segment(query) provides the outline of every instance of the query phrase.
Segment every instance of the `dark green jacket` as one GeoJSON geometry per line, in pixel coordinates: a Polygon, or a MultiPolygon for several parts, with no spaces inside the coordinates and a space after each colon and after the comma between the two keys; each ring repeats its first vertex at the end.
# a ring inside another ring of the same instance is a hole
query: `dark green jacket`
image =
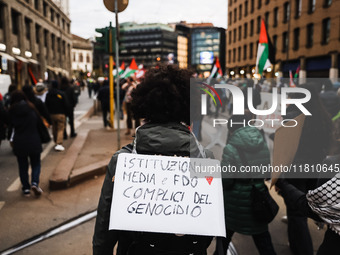
{"type": "MultiPolygon", "coordinates": [[[[186,156],[199,157],[200,152],[194,138],[187,127],[181,124],[177,123],[155,124],[149,123],[138,128],[135,139],[136,143],[136,149],[138,154],[144,154],[170,156],[176,155],[179,156],[186,156]]],[[[117,160],[119,153],[130,153],[132,148],[132,144],[115,153],[110,161],[102,189],[98,207],[98,212],[95,227],[95,231],[93,239],[93,255],[100,255],[113,254],[113,248],[118,240],[119,241],[118,254],[126,254],[125,248],[129,246],[129,242],[131,237],[127,231],[109,231],[109,224],[110,212],[113,189],[113,184],[112,179],[115,174],[117,160]]],[[[192,243],[199,237],[195,236],[178,237],[172,234],[157,234],[156,239],[160,236],[162,240],[156,240],[171,246],[171,243],[188,243],[184,240],[196,239],[192,243]]],[[[206,246],[203,250],[204,252],[210,243],[211,239],[201,238],[201,243],[206,246]]],[[[171,247],[174,248],[184,248],[183,245],[176,245],[180,247],[171,247]]],[[[138,254],[143,254],[141,250],[138,254]]]]}
{"type": "MultiPolygon", "coordinates": [[[[262,178],[260,173],[255,179],[243,178],[238,178],[240,175],[245,177],[245,173],[238,173],[237,177],[236,173],[231,175],[225,174],[224,175],[223,181],[225,216],[226,224],[227,228],[236,232],[247,235],[258,234],[266,231],[268,226],[265,224],[259,222],[254,218],[251,207],[251,195],[252,185],[255,185],[258,189],[263,190],[265,189],[264,179],[262,178]]],[[[238,149],[242,151],[249,166],[253,166],[266,165],[270,164],[270,154],[261,132],[256,128],[247,126],[238,129],[230,136],[228,144],[225,147],[223,152],[221,166],[236,166],[238,171],[243,164],[238,152],[238,149]]]]}

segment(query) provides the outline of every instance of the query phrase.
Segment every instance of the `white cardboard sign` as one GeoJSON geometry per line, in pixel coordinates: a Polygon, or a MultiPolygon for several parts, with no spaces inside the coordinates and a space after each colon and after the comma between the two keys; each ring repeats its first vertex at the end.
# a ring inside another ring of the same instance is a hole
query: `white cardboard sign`
{"type": "Polygon", "coordinates": [[[194,159],[179,157],[158,156],[123,153],[118,156],[112,202],[109,229],[138,231],[183,234],[214,236],[226,236],[224,218],[224,210],[222,186],[221,178],[198,178],[196,174],[192,171],[197,165],[202,164],[207,165],[208,160],[210,165],[219,165],[219,160],[203,159],[194,159]]]}

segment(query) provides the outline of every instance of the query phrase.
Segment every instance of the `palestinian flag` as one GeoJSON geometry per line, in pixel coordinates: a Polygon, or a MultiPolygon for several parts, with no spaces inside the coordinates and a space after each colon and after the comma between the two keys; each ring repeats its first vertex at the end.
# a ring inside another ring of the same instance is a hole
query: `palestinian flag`
{"type": "MultiPolygon", "coordinates": [[[[119,77],[121,77],[125,70],[125,65],[124,60],[119,68],[119,77]]],[[[113,74],[116,78],[116,72],[117,72],[115,68],[113,71],[113,74]]]]}
{"type": "Polygon", "coordinates": [[[290,78],[289,87],[296,87],[296,86],[293,79],[292,71],[290,69],[289,72],[289,76],[290,78]]]}
{"type": "Polygon", "coordinates": [[[223,74],[220,63],[218,57],[217,58],[216,56],[215,61],[213,68],[209,77],[209,79],[216,78],[220,78],[224,75],[223,74]]]}
{"type": "Polygon", "coordinates": [[[300,69],[300,65],[299,65],[296,70],[294,76],[294,78],[298,78],[300,69]]]}
{"type": "Polygon", "coordinates": [[[264,70],[265,70],[269,67],[275,62],[274,58],[275,54],[266,30],[265,23],[263,19],[261,21],[261,25],[259,42],[256,61],[256,72],[254,73],[262,75],[263,71],[264,70]]]}
{"type": "Polygon", "coordinates": [[[133,58],[131,62],[129,67],[127,68],[126,69],[124,73],[122,75],[123,78],[127,78],[133,75],[138,69],[138,67],[136,63],[135,58],[133,58]]]}

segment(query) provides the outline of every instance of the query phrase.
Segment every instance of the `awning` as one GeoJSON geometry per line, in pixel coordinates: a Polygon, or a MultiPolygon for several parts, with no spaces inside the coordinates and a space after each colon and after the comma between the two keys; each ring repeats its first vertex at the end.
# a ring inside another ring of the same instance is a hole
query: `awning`
{"type": "Polygon", "coordinates": [[[56,72],[58,71],[54,68],[54,67],[48,65],[45,67],[51,71],[56,72]]]}
{"type": "Polygon", "coordinates": [[[3,52],[0,52],[0,54],[2,57],[7,59],[8,60],[16,62],[17,60],[15,58],[8,54],[3,52]]]}
{"type": "Polygon", "coordinates": [[[21,61],[25,63],[28,63],[28,60],[27,59],[20,56],[16,56],[14,57],[21,61]]]}
{"type": "Polygon", "coordinates": [[[37,60],[33,59],[28,59],[29,62],[33,64],[39,65],[39,62],[37,60]]]}

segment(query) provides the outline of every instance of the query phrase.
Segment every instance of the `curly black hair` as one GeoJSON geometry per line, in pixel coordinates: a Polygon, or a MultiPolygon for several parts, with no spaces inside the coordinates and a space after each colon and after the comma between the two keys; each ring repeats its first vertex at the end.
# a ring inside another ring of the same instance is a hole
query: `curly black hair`
{"type": "Polygon", "coordinates": [[[145,77],[142,81],[132,93],[132,108],[135,118],[143,118],[147,121],[155,123],[178,122],[185,122],[186,124],[190,124],[190,79],[193,75],[192,71],[185,69],[180,69],[176,66],[170,65],[165,66],[160,66],[157,68],[152,68],[146,72],[145,77]]]}

